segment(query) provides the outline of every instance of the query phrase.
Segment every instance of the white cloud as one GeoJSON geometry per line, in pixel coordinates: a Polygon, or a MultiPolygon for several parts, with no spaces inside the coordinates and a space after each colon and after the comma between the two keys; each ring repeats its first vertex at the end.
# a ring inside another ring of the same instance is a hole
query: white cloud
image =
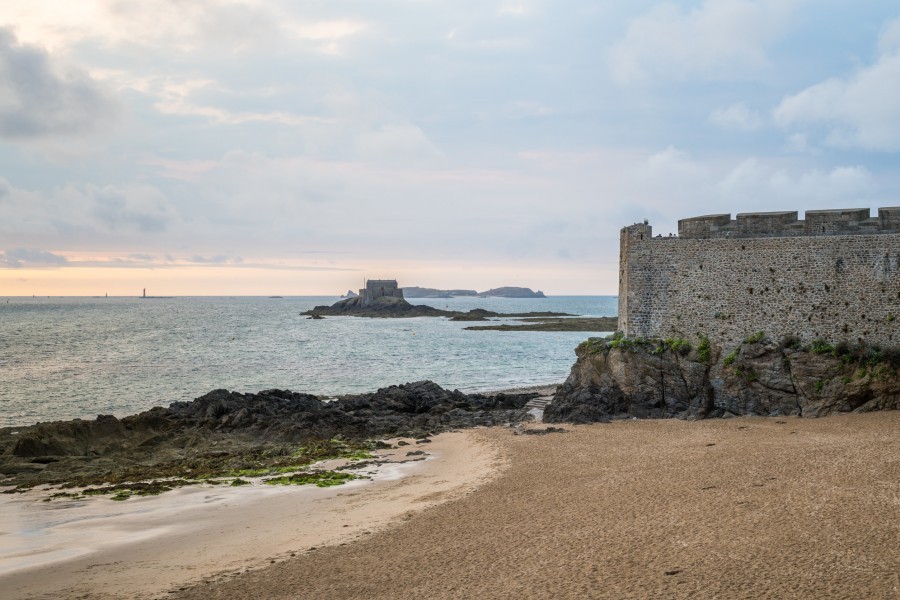
{"type": "Polygon", "coordinates": [[[730,106],[717,109],[709,115],[709,121],[715,125],[723,129],[747,132],[755,131],[761,128],[763,124],[763,120],[760,114],[756,111],[749,109],[744,103],[738,103],[730,106]]]}
{"type": "Polygon", "coordinates": [[[885,24],[880,34],[878,44],[879,49],[882,54],[889,54],[900,50],[900,18],[896,18],[885,24]]]}
{"type": "Polygon", "coordinates": [[[874,65],[860,68],[853,76],[842,78],[831,78],[783,99],[774,112],[775,121],[786,129],[825,128],[825,144],[839,147],[891,152],[900,151],[900,18],[888,24],[883,31],[879,45],[882,51],[874,65]]]}
{"type": "Polygon", "coordinates": [[[162,232],[178,217],[175,209],[164,195],[155,187],[137,184],[123,187],[107,185],[102,187],[88,185],[82,190],[66,189],[66,195],[73,195],[76,200],[83,198],[90,202],[90,212],[97,221],[104,224],[111,230],[133,230],[144,233],[162,232]]]}
{"type": "Polygon", "coordinates": [[[62,266],[67,264],[67,259],[63,256],[39,249],[25,248],[8,249],[5,253],[0,253],[0,267],[4,266],[10,268],[25,268],[62,266]]]}
{"type": "Polygon", "coordinates": [[[640,169],[645,175],[649,175],[658,181],[671,181],[676,180],[680,182],[701,181],[709,177],[710,173],[708,166],[691,158],[688,152],[670,146],[663,151],[650,155],[640,169]]]}
{"type": "Polygon", "coordinates": [[[104,88],[82,71],[74,67],[64,66],[40,47],[19,43],[10,29],[0,27],[0,136],[15,139],[30,139],[61,135],[81,134],[104,128],[114,117],[117,111],[116,102],[104,88]]]}
{"type": "Polygon", "coordinates": [[[871,201],[876,188],[875,179],[866,168],[859,166],[843,166],[827,169],[816,168],[800,170],[765,163],[757,159],[747,159],[734,167],[716,186],[723,197],[734,203],[754,207],[746,210],[797,210],[842,207],[865,206],[871,201]]]}
{"type": "Polygon", "coordinates": [[[498,14],[503,15],[510,15],[516,17],[520,17],[528,14],[533,10],[524,2],[504,2],[498,11],[498,14]]]}
{"type": "Polygon", "coordinates": [[[0,204],[0,232],[4,239],[22,242],[34,239],[47,243],[93,242],[102,245],[112,238],[124,238],[134,242],[134,234],[158,234],[165,231],[180,220],[178,212],[168,198],[158,189],[149,185],[137,183],[117,186],[71,185],[42,192],[26,190],[11,186],[0,177],[0,189],[8,190],[0,204]]]}
{"type": "Polygon", "coordinates": [[[409,124],[396,124],[383,126],[371,131],[361,133],[354,138],[354,145],[358,158],[371,163],[395,164],[400,165],[422,165],[433,162],[443,156],[438,147],[431,142],[420,128],[409,124]]]}
{"type": "Polygon", "coordinates": [[[53,48],[62,48],[85,39],[99,40],[106,46],[139,45],[193,52],[208,47],[234,52],[268,49],[291,40],[308,41],[314,51],[327,54],[340,54],[342,41],[366,28],[363,21],[347,19],[316,18],[303,14],[308,8],[271,0],[159,0],[149,3],[114,0],[43,0],[39,3],[28,0],[4,0],[2,17],[15,24],[22,38],[53,48]]]}
{"type": "Polygon", "coordinates": [[[630,84],[656,78],[669,79],[745,79],[769,65],[767,49],[782,36],[797,5],[798,0],[705,0],[700,7],[684,13],[678,6],[668,2],[657,4],[647,13],[633,20],[629,25],[623,39],[613,47],[610,57],[610,65],[615,80],[622,84],[630,84]]]}

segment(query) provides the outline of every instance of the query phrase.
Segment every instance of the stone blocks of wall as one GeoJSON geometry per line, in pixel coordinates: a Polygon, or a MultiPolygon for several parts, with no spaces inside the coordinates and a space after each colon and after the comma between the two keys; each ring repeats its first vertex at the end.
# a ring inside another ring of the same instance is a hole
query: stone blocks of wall
{"type": "Polygon", "coordinates": [[[399,288],[396,280],[367,280],[365,288],[360,289],[359,294],[363,306],[367,306],[380,298],[393,298],[404,299],[402,288],[399,288]]]}
{"type": "MultiPolygon", "coordinates": [[[[900,346],[900,228],[897,233],[771,237],[643,238],[650,226],[637,225],[623,229],[620,263],[619,328],[629,336],[698,338],[702,334],[725,344],[737,344],[747,336],[762,330],[773,341],[791,333],[806,342],[816,339],[858,341],[889,346],[900,346]]],[[[820,227],[839,220],[849,224],[848,215],[831,215],[815,223],[820,227]]],[[[878,219],[900,218],[900,210],[887,209],[878,219]]]]}

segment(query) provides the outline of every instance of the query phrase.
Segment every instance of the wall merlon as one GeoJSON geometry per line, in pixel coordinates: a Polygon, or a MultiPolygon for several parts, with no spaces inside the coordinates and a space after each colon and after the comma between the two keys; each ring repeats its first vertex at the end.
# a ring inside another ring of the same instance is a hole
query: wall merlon
{"type": "Polygon", "coordinates": [[[716,235],[721,228],[727,228],[732,222],[730,213],[726,214],[717,214],[694,217],[683,219],[678,221],[678,227],[679,235],[687,237],[698,238],[712,237],[716,235]]]}
{"type": "Polygon", "coordinates": [[[880,228],[884,230],[895,230],[900,231],[900,207],[883,207],[878,209],[879,215],[880,228]]]}
{"type": "Polygon", "coordinates": [[[620,235],[625,236],[629,239],[638,240],[638,241],[648,239],[652,237],[652,227],[646,222],[642,223],[637,223],[623,228],[620,235]]]}

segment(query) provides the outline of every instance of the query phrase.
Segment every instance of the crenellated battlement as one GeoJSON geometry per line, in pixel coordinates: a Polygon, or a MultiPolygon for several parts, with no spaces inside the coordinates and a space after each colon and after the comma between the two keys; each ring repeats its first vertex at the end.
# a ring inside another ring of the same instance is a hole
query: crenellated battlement
{"type": "Polygon", "coordinates": [[[804,220],[799,220],[797,211],[739,213],[733,221],[730,214],[720,214],[701,216],[679,220],[678,225],[679,237],[693,239],[755,237],[779,237],[900,233],[900,207],[884,207],[878,209],[878,217],[871,217],[869,209],[839,209],[806,211],[804,220]]]}
{"type": "Polygon", "coordinates": [[[651,224],[644,222],[622,228],[620,239],[619,329],[633,337],[682,337],[695,340],[704,335],[728,347],[759,331],[774,341],[786,335],[796,335],[806,342],[818,339],[857,341],[894,346],[900,341],[900,207],[878,208],[878,217],[871,217],[869,209],[808,210],[801,221],[796,211],[752,213],[710,215],[679,220],[679,236],[653,236],[651,224]]]}

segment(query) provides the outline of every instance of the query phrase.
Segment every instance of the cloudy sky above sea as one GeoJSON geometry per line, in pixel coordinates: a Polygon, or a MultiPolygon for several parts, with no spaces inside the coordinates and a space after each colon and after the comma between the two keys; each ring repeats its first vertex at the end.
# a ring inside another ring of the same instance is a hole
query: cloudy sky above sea
{"type": "Polygon", "coordinates": [[[856,207],[900,206],[900,9],[895,1],[803,0],[614,1],[369,0],[363,1],[181,0],[4,0],[0,6],[0,295],[137,295],[144,286],[157,295],[256,294],[334,294],[362,286],[363,277],[400,279],[401,285],[482,289],[503,285],[528,286],[552,294],[617,292],[618,229],[646,218],[663,235],[676,231],[678,218],[714,213],[856,207]]]}

